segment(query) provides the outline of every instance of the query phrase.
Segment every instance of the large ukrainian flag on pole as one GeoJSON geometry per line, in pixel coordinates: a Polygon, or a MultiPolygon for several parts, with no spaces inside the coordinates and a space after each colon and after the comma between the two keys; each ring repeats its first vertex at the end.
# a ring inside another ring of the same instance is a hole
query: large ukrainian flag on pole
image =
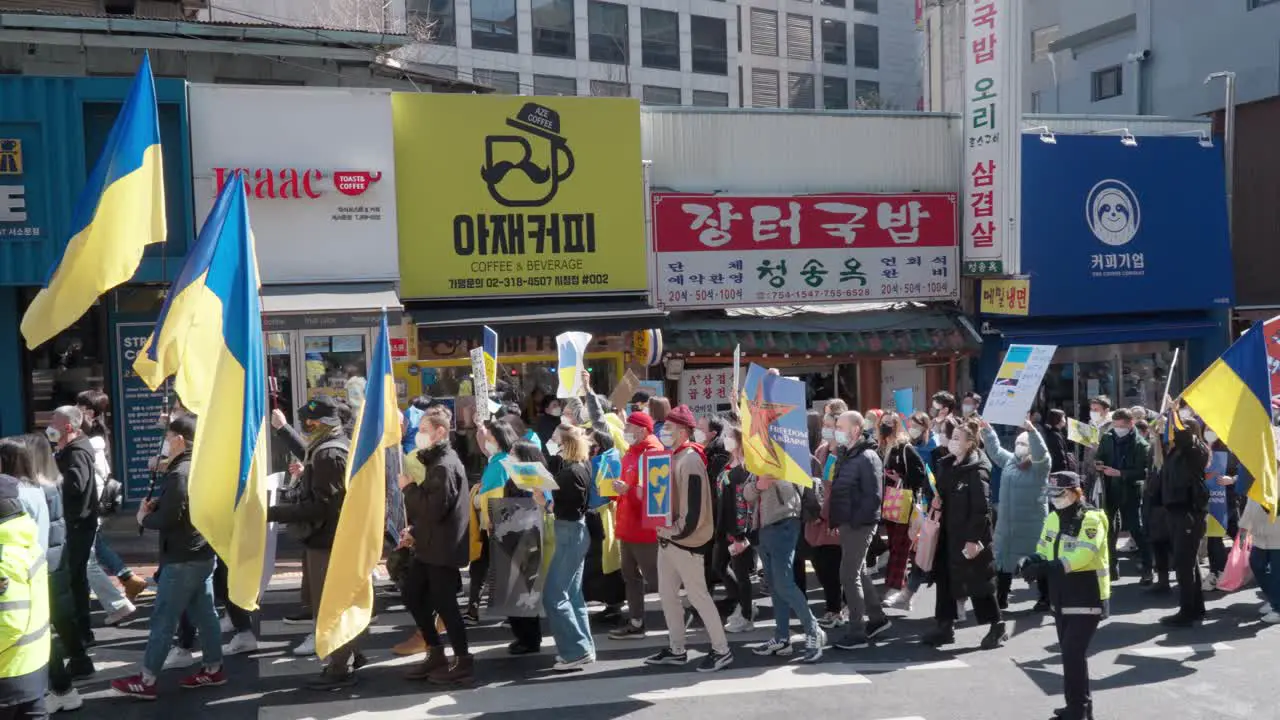
{"type": "Polygon", "coordinates": [[[155,91],[149,55],[145,55],[126,99],[106,141],[105,148],[81,192],[72,217],[73,232],[61,256],[22,319],[21,330],[30,349],[38,347],[77,321],[103,294],[134,277],[148,244],[165,242],[166,226],[162,160],[155,91]]]}
{"type": "Polygon", "coordinates": [[[385,310],[374,349],[365,402],[355,426],[353,443],[354,451],[348,464],[347,491],[337,528],[316,621],[316,647],[318,656],[325,658],[355,638],[368,627],[372,615],[373,593],[371,575],[382,554],[386,512],[386,450],[400,447],[399,411],[390,357],[388,325],[385,310]]]}
{"type": "Polygon", "coordinates": [[[247,610],[256,610],[263,570],[266,535],[266,375],[257,265],[242,175],[236,173],[221,190],[182,271],[167,295],[154,333],[133,367],[153,390],[168,376],[176,376],[175,389],[185,406],[198,415],[190,478],[190,510],[193,523],[227,565],[230,601],[247,610]]]}
{"type": "Polygon", "coordinates": [[[1182,398],[1233,453],[1254,479],[1247,495],[1266,508],[1274,518],[1277,513],[1277,457],[1270,412],[1270,376],[1263,323],[1259,322],[1242,335],[1233,345],[1184,391],[1182,398]]]}

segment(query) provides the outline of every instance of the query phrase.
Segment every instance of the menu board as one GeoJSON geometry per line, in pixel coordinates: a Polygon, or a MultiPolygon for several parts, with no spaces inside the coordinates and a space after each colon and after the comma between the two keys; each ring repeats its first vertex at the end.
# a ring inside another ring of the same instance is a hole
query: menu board
{"type": "Polygon", "coordinates": [[[115,327],[116,356],[121,364],[118,374],[118,387],[113,402],[118,412],[117,435],[123,474],[117,478],[125,487],[125,502],[134,503],[146,497],[151,481],[149,462],[159,454],[166,430],[161,426],[161,415],[165,413],[165,399],[173,397],[168,391],[168,383],[158,391],[151,391],[132,368],[134,360],[143,349],[154,328],[154,323],[146,322],[118,323],[115,327]]]}

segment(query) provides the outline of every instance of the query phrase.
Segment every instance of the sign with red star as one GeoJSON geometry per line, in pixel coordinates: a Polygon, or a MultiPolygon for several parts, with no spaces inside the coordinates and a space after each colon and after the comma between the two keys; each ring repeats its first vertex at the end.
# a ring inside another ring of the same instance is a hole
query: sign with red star
{"type": "Polygon", "coordinates": [[[803,413],[793,412],[804,407],[805,385],[800,381],[769,374],[763,367],[752,364],[747,373],[743,391],[740,396],[740,416],[743,422],[744,452],[747,469],[758,475],[764,475],[808,487],[812,485],[808,460],[807,419],[803,413]]]}

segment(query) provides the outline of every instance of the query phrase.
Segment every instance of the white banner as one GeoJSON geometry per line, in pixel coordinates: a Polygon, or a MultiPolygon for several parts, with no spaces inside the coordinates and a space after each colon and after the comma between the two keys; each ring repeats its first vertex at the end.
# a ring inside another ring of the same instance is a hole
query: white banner
{"type": "Polygon", "coordinates": [[[1046,345],[1010,345],[986,401],[982,416],[988,423],[1015,426],[1022,426],[1025,422],[1048,367],[1056,350],[1056,346],[1046,345]]]}
{"type": "Polygon", "coordinates": [[[714,415],[731,410],[735,401],[733,391],[734,371],[732,367],[709,369],[687,369],[682,372],[678,385],[678,398],[673,399],[673,404],[686,404],[696,417],[714,415]]]}

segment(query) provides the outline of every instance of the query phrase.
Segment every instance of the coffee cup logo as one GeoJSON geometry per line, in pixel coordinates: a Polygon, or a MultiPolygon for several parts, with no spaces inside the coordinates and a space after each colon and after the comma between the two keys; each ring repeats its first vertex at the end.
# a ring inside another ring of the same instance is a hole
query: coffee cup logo
{"type": "Polygon", "coordinates": [[[501,205],[508,207],[540,207],[552,202],[561,184],[574,172],[574,158],[565,138],[560,135],[560,118],[558,112],[533,102],[525,104],[515,116],[506,120],[507,125],[524,133],[520,135],[490,135],[485,138],[486,159],[480,173],[492,198],[501,205]],[[546,153],[549,167],[541,166],[533,160],[536,151],[546,153]],[[518,154],[518,159],[510,159],[518,154]]]}

